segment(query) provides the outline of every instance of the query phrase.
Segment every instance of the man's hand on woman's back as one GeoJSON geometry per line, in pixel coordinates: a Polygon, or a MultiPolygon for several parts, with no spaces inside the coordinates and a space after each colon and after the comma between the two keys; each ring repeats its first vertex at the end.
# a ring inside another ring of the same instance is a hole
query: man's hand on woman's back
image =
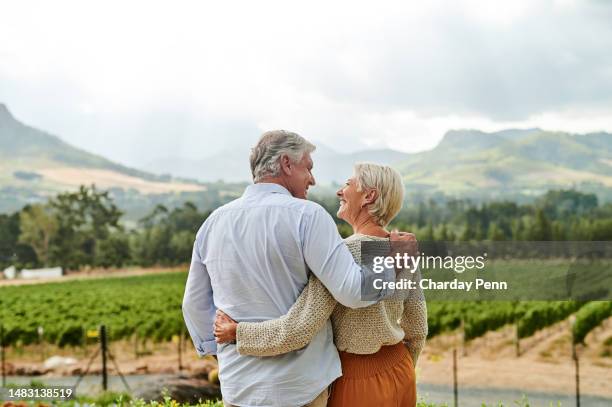
{"type": "Polygon", "coordinates": [[[418,242],[416,238],[415,234],[409,232],[405,232],[394,230],[390,234],[390,241],[395,245],[405,250],[400,252],[401,254],[406,253],[410,256],[418,256],[418,242]]]}
{"type": "Polygon", "coordinates": [[[216,313],[216,317],[214,325],[214,331],[215,339],[217,343],[235,343],[236,339],[237,322],[231,318],[221,310],[217,309],[216,313]]]}
{"type": "Polygon", "coordinates": [[[420,254],[418,250],[418,242],[416,238],[415,234],[407,232],[401,232],[397,230],[393,230],[390,234],[391,247],[391,251],[390,256],[395,257],[398,253],[402,258],[405,254],[411,258],[416,257],[420,254]]]}

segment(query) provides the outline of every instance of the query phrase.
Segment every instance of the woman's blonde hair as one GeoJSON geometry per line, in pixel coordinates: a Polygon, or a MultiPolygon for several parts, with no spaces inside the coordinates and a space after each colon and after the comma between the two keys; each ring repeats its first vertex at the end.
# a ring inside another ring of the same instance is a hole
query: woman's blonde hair
{"type": "Polygon", "coordinates": [[[376,190],[378,193],[375,201],[368,208],[369,212],[377,222],[379,224],[384,227],[388,225],[392,219],[396,216],[402,207],[404,194],[404,188],[401,176],[398,171],[388,166],[379,165],[371,163],[357,163],[354,167],[354,176],[357,183],[357,188],[359,191],[366,190],[376,190]]]}

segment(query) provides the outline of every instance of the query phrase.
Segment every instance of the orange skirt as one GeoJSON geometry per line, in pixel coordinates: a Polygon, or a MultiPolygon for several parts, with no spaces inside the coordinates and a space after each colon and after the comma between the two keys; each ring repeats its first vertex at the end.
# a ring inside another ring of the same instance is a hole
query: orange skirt
{"type": "Polygon", "coordinates": [[[414,366],[410,355],[404,344],[401,342],[395,345],[384,346],[375,354],[362,355],[343,352],[339,352],[342,366],[343,375],[332,384],[328,407],[400,407],[416,407],[416,384],[414,366]]]}

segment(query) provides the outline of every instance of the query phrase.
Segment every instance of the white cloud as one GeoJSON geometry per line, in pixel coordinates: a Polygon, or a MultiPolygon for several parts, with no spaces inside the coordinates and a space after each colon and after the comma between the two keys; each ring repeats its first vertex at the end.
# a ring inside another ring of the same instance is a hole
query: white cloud
{"type": "Polygon", "coordinates": [[[0,20],[0,100],[6,103],[23,120],[60,135],[68,141],[131,164],[141,164],[145,158],[166,155],[198,156],[253,140],[258,132],[271,128],[289,128],[340,150],[383,145],[408,151],[432,148],[448,128],[466,127],[494,130],[506,127],[541,127],[574,131],[612,130],[612,63],[611,7],[603,2],[541,1],[492,2],[467,0],[462,2],[435,1],[337,2],[211,2],[197,1],[165,2],[138,1],[120,2],[19,1],[4,5],[0,20]]]}

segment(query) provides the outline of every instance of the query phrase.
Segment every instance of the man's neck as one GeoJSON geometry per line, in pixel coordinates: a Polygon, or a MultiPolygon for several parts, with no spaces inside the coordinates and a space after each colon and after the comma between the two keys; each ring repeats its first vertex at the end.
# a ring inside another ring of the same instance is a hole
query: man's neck
{"type": "Polygon", "coordinates": [[[286,182],[283,178],[279,177],[266,177],[254,183],[256,184],[265,183],[270,183],[279,185],[291,192],[286,182]]]}

